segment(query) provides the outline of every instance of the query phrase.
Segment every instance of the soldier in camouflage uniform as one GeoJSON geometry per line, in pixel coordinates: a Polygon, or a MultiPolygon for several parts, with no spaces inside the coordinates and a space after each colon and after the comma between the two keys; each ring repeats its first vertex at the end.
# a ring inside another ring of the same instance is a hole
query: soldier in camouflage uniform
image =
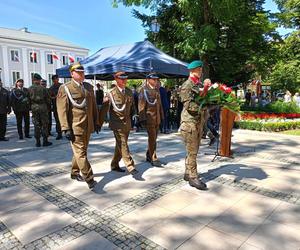
{"type": "Polygon", "coordinates": [[[15,87],[11,92],[10,98],[11,102],[11,105],[15,114],[17,122],[17,126],[19,137],[22,141],[23,137],[22,122],[24,119],[24,129],[25,137],[28,138],[32,138],[29,134],[30,122],[30,117],[29,113],[30,109],[29,97],[29,93],[28,89],[24,87],[24,83],[23,79],[18,79],[16,82],[15,87]]]}
{"type": "Polygon", "coordinates": [[[183,105],[183,110],[181,114],[181,120],[180,131],[184,141],[186,149],[185,169],[184,180],[188,181],[190,186],[194,187],[201,190],[206,190],[207,188],[205,183],[198,179],[197,164],[196,160],[201,140],[202,133],[204,122],[204,118],[205,110],[199,109],[199,105],[194,101],[194,96],[200,94],[200,79],[202,72],[202,61],[194,61],[187,66],[190,71],[190,75],[187,81],[183,83],[180,93],[180,98],[183,105]]]}
{"type": "Polygon", "coordinates": [[[40,75],[38,74],[34,74],[33,79],[33,84],[29,89],[29,94],[31,106],[32,114],[32,119],[34,126],[34,134],[36,141],[36,146],[40,148],[41,144],[40,138],[42,135],[43,139],[43,146],[48,146],[52,145],[52,143],[48,141],[48,108],[50,104],[50,98],[46,89],[40,85],[40,83],[42,79],[40,75]]]}
{"type": "MultiPolygon", "coordinates": [[[[56,140],[58,140],[62,139],[62,133],[57,110],[57,106],[56,101],[59,88],[62,85],[59,81],[58,75],[53,75],[52,77],[53,85],[49,88],[49,92],[52,104],[52,109],[55,120],[56,125],[56,129],[57,135],[56,140]]],[[[50,112],[51,120],[52,118],[51,114],[50,112]]]]}
{"type": "Polygon", "coordinates": [[[0,141],[8,141],[9,139],[5,137],[6,132],[7,120],[7,113],[8,115],[11,111],[9,96],[9,91],[4,88],[3,89],[2,83],[0,78],[0,141]]]}

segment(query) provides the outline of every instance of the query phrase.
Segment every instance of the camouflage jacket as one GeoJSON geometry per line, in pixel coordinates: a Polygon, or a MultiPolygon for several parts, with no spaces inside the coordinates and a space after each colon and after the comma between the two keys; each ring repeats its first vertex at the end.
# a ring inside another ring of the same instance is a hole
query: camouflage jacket
{"type": "Polygon", "coordinates": [[[15,113],[20,112],[29,111],[30,109],[29,92],[27,88],[20,89],[16,88],[14,88],[11,92],[10,97],[11,105],[15,113]]]}
{"type": "Polygon", "coordinates": [[[29,94],[31,109],[34,112],[48,112],[48,108],[50,105],[50,97],[46,88],[42,87],[43,86],[33,84],[30,88],[29,86],[29,94]]]}
{"type": "Polygon", "coordinates": [[[181,122],[192,122],[196,123],[201,122],[201,121],[204,117],[203,116],[204,111],[200,109],[199,110],[199,106],[194,100],[194,96],[198,94],[199,94],[200,90],[199,91],[199,86],[194,84],[191,79],[187,79],[183,84],[181,88],[181,90],[179,94],[181,102],[183,103],[183,109],[181,115],[181,122]]]}

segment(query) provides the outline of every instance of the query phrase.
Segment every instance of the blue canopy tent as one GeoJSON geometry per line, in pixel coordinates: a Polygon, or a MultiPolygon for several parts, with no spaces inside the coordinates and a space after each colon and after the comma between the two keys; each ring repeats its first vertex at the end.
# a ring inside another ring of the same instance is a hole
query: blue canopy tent
{"type": "MultiPolygon", "coordinates": [[[[157,48],[149,41],[145,41],[141,42],[137,42],[132,44],[108,47],[101,49],[94,54],[79,62],[85,67],[85,74],[87,79],[108,80],[113,80],[113,73],[120,71],[127,72],[130,79],[143,79],[149,72],[154,72],[162,78],[186,78],[189,73],[187,69],[187,64],[166,54],[157,48]]],[[[57,69],[56,72],[60,78],[70,78],[69,66],[65,66],[65,67],[57,69]]]]}

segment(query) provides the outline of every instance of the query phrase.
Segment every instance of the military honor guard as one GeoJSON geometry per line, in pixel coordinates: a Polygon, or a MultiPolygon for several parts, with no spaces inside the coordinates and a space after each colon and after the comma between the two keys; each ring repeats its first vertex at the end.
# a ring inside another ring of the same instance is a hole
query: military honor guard
{"type": "Polygon", "coordinates": [[[30,116],[29,112],[30,110],[29,91],[28,89],[24,87],[24,83],[23,79],[18,79],[15,84],[15,88],[13,88],[10,95],[11,105],[12,108],[15,114],[17,123],[17,128],[20,140],[23,140],[25,134],[26,139],[27,138],[32,138],[29,134],[30,128],[30,116]],[[24,133],[23,135],[23,130],[22,125],[24,119],[24,133]]]}
{"type": "Polygon", "coordinates": [[[126,87],[127,81],[128,76],[123,72],[118,72],[114,74],[114,78],[116,82],[116,84],[108,94],[109,100],[109,118],[110,116],[109,125],[110,129],[113,131],[115,138],[116,142],[114,154],[111,164],[111,170],[119,172],[125,172],[125,170],[121,169],[119,165],[120,160],[123,159],[124,162],[129,173],[135,176],[138,172],[135,168],[133,159],[131,157],[128,145],[128,139],[131,128],[131,115],[136,113],[134,104],[134,100],[132,92],[129,88],[126,87]]]}
{"type": "Polygon", "coordinates": [[[57,103],[57,110],[61,128],[67,138],[71,143],[73,154],[71,174],[71,178],[78,181],[85,181],[91,190],[96,186],[97,182],[94,180],[93,171],[87,157],[87,150],[91,133],[98,131],[98,118],[96,102],[92,85],[84,81],[85,77],[84,72],[84,68],[80,63],[72,64],[69,69],[71,74],[72,80],[69,82],[60,86],[57,96],[56,105],[57,103]],[[82,177],[80,174],[81,171],[82,177]]]}
{"type": "Polygon", "coordinates": [[[189,185],[198,189],[203,190],[207,190],[207,185],[198,178],[197,164],[196,160],[201,140],[202,134],[205,118],[205,110],[199,109],[199,105],[194,101],[194,96],[200,94],[200,80],[202,73],[202,61],[198,60],[199,61],[194,61],[187,66],[190,72],[189,77],[183,84],[181,88],[180,95],[181,102],[183,103],[183,109],[181,114],[181,118],[180,131],[184,141],[186,150],[185,169],[184,180],[189,182],[189,185]]]}
{"type": "Polygon", "coordinates": [[[38,74],[36,72],[33,76],[33,85],[29,87],[29,98],[31,107],[32,115],[32,119],[34,126],[34,136],[36,140],[36,147],[40,147],[41,143],[40,138],[43,137],[43,146],[49,146],[53,143],[48,141],[48,123],[49,125],[48,116],[48,108],[50,104],[50,98],[46,89],[41,84],[42,77],[38,74]]]}
{"type": "Polygon", "coordinates": [[[10,101],[10,97],[9,91],[4,88],[2,82],[0,78],[0,141],[8,141],[9,139],[5,137],[6,132],[7,120],[7,115],[11,112],[10,101]]]}
{"type": "MultiPolygon", "coordinates": [[[[51,106],[52,108],[50,112],[53,112],[54,117],[56,125],[56,134],[57,132],[56,140],[58,140],[62,139],[62,133],[60,124],[58,116],[56,101],[57,96],[59,88],[62,85],[59,81],[58,75],[53,75],[52,78],[53,83],[51,87],[49,88],[49,92],[51,100],[51,106]]],[[[52,116],[50,113],[50,115],[52,121],[52,116]]]]}
{"type": "Polygon", "coordinates": [[[160,124],[164,118],[158,83],[159,79],[157,75],[153,74],[149,74],[144,85],[142,87],[140,91],[138,103],[139,114],[139,118],[140,124],[146,127],[148,135],[148,149],[146,153],[146,160],[154,166],[161,167],[161,164],[156,155],[157,137],[160,124]]]}

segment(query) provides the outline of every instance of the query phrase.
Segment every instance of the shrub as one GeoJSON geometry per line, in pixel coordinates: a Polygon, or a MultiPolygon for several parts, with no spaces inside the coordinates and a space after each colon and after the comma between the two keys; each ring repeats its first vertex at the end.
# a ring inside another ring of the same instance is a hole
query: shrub
{"type": "Polygon", "coordinates": [[[265,112],[270,113],[300,113],[300,109],[295,102],[292,102],[286,103],[282,101],[278,100],[278,101],[270,103],[264,107],[250,107],[242,106],[241,109],[243,111],[249,111],[257,113],[265,112]]]}
{"type": "Polygon", "coordinates": [[[275,132],[287,130],[296,129],[300,129],[300,121],[292,121],[272,122],[263,122],[256,120],[244,120],[240,121],[236,121],[234,126],[237,128],[253,130],[264,131],[271,131],[275,132]]]}

